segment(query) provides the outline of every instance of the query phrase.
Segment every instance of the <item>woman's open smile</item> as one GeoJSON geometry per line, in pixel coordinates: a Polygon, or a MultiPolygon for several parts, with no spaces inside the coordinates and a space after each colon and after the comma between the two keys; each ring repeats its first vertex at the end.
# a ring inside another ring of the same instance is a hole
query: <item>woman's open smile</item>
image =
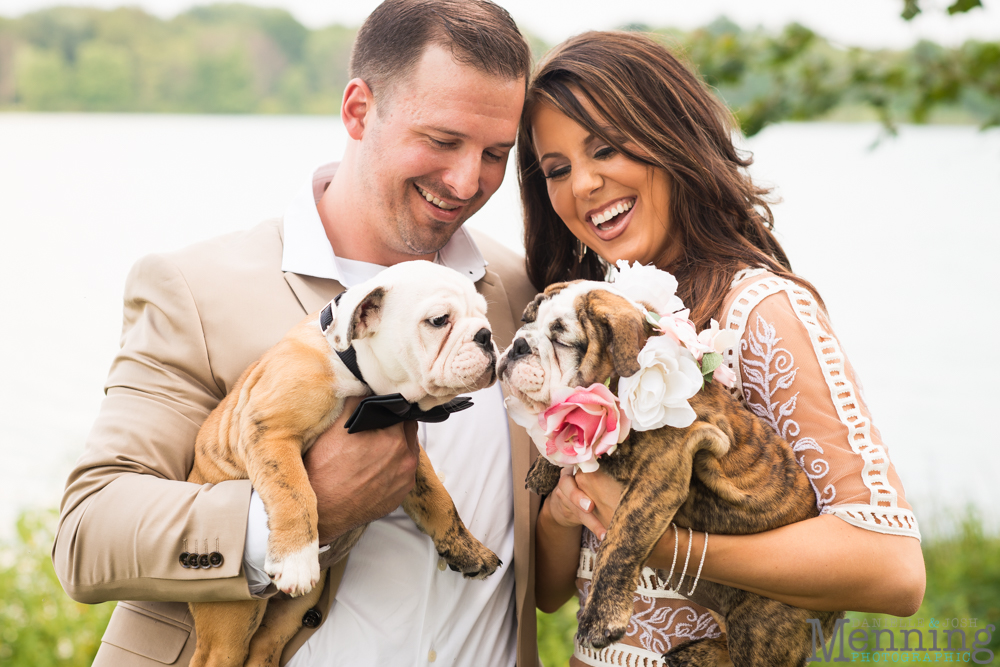
{"type": "MultiPolygon", "coordinates": [[[[669,254],[670,242],[669,206],[670,180],[666,171],[636,161],[620,153],[605,141],[551,106],[542,103],[533,114],[531,125],[535,145],[553,209],[575,236],[611,264],[621,259],[637,260],[643,264],[664,261],[669,254]]],[[[587,101],[580,99],[581,104],[588,106],[587,101]]]]}

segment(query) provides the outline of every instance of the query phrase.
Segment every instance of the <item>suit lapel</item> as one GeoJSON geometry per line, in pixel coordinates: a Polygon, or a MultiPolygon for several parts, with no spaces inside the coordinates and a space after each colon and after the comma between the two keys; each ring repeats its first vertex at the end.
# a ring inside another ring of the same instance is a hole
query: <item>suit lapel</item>
{"type": "Polygon", "coordinates": [[[345,290],[337,280],[318,278],[285,271],[284,277],[302,307],[305,314],[310,314],[318,311],[324,307],[338,294],[345,290]]]}

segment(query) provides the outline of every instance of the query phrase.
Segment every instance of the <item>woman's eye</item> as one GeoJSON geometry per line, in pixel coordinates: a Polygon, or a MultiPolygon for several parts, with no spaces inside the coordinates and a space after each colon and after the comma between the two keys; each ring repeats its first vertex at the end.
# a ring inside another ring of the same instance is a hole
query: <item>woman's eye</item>
{"type": "Polygon", "coordinates": [[[570,172],[570,168],[568,166],[564,167],[560,167],[553,169],[543,176],[547,179],[556,179],[566,175],[570,172]]]}
{"type": "Polygon", "coordinates": [[[448,322],[448,315],[446,314],[428,320],[428,323],[435,328],[439,328],[445,326],[448,322]]]}
{"type": "Polygon", "coordinates": [[[595,154],[595,158],[600,159],[608,158],[614,155],[617,151],[612,147],[606,146],[597,150],[595,154]]]}
{"type": "Polygon", "coordinates": [[[432,137],[428,137],[434,146],[441,148],[447,148],[453,146],[453,143],[451,142],[440,141],[432,137]]]}

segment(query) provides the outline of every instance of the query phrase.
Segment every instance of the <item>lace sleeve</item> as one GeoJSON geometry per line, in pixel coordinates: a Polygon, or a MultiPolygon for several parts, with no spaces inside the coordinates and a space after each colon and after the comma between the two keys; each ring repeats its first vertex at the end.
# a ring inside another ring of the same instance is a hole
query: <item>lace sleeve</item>
{"type": "Polygon", "coordinates": [[[726,304],[722,325],[737,332],[740,343],[726,354],[726,363],[736,372],[737,382],[734,391],[746,406],[791,444],[797,459],[811,481],[821,513],[832,514],[849,523],[872,531],[920,538],[918,526],[886,448],[866,406],[859,381],[827,319],[811,293],[792,282],[764,272],[741,276],[726,304]]]}

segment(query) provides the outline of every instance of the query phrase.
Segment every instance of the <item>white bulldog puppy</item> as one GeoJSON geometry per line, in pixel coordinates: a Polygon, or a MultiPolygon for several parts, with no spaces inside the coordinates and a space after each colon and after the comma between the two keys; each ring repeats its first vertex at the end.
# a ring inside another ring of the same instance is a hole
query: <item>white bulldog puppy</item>
{"type": "Polygon", "coordinates": [[[445,403],[460,393],[489,387],[495,379],[496,347],[492,340],[485,298],[475,290],[473,283],[451,269],[427,261],[412,261],[389,267],[374,278],[348,290],[336,306],[333,323],[325,333],[334,351],[343,352],[353,345],[366,382],[374,394],[399,393],[424,409],[445,403]]]}
{"type": "MultiPolygon", "coordinates": [[[[468,279],[453,270],[424,260],[390,266],[372,279],[346,291],[318,313],[306,318],[245,371],[201,428],[196,441],[194,466],[187,481],[211,485],[229,479],[249,478],[264,504],[270,529],[265,567],[276,587],[296,599],[191,604],[198,642],[191,665],[276,664],[284,645],[301,624],[303,613],[317,603],[325,579],[320,577],[317,502],[303,464],[303,455],[342,413],[347,396],[369,396],[347,422],[349,433],[408,420],[439,421],[472,403],[456,396],[488,387],[494,382],[497,351],[486,316],[487,304],[468,279]]],[[[470,578],[486,578],[501,565],[498,557],[469,533],[421,447],[414,486],[401,505],[422,531],[431,537],[440,556],[455,570],[470,578]]],[[[364,525],[339,537],[331,547],[337,561],[355,544],[365,529],[364,525]]]]}

